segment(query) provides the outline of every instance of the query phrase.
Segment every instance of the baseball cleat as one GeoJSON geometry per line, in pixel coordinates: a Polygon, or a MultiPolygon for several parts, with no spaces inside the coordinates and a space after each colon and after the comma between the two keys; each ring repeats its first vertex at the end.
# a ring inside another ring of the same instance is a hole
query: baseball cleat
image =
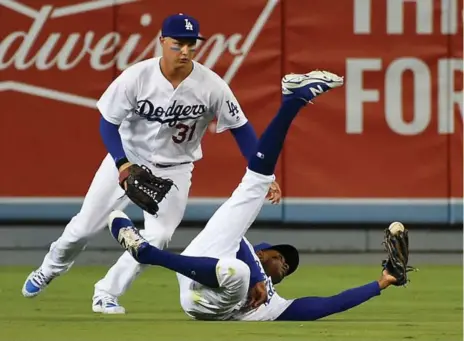
{"type": "Polygon", "coordinates": [[[311,101],[317,96],[334,88],[342,86],[344,82],[344,78],[330,72],[317,70],[306,74],[289,74],[283,77],[282,82],[282,93],[285,99],[297,98],[301,99],[307,103],[312,103],[311,101]]]}
{"type": "Polygon", "coordinates": [[[142,250],[149,246],[149,244],[140,234],[138,230],[133,223],[126,214],[121,211],[117,210],[112,212],[109,216],[108,226],[111,233],[114,238],[118,241],[120,245],[128,251],[137,261],[138,259],[138,253],[142,250]]]}
{"type": "Polygon", "coordinates": [[[97,295],[93,297],[92,309],[94,313],[113,314],[125,314],[125,308],[119,305],[117,297],[107,294],[103,295],[97,295]]]}
{"type": "Polygon", "coordinates": [[[31,273],[27,278],[23,286],[22,291],[23,296],[27,298],[32,298],[40,294],[56,276],[46,276],[43,272],[41,268],[39,268],[31,273]]]}

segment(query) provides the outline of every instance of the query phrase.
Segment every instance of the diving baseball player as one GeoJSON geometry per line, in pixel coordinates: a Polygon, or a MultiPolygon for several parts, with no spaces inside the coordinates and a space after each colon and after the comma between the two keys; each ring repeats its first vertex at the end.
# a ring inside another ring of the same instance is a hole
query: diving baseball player
{"type": "Polygon", "coordinates": [[[408,247],[407,232],[394,236],[388,233],[385,240],[390,251],[381,278],[366,285],[348,290],[331,297],[306,297],[288,300],[279,296],[273,287],[297,269],[299,262],[299,253],[292,245],[272,245],[263,243],[253,247],[244,236],[260,210],[273,179],[274,169],[289,127],[301,108],[319,94],[342,85],[344,79],[325,71],[315,71],[308,74],[298,75],[293,74],[285,76],[282,81],[283,101],[279,111],[259,140],[258,146],[249,161],[247,170],[241,182],[232,195],[215,213],[201,232],[189,245],[181,255],[158,249],[141,236],[128,217],[122,211],[114,211],[109,218],[109,226],[112,236],[141,263],[161,266],[177,272],[180,291],[180,303],[187,315],[198,320],[244,320],[248,321],[297,320],[303,321],[314,320],[352,308],[380,294],[381,290],[391,285],[401,285],[406,283],[408,247]]]}
{"type": "MultiPolygon", "coordinates": [[[[115,209],[123,210],[131,200],[143,209],[145,223],[144,238],[160,249],[165,247],[183,217],[188,197],[194,163],[202,158],[201,141],[210,122],[217,118],[217,133],[230,130],[245,158],[249,158],[257,143],[257,137],[230,88],[217,74],[193,60],[197,42],[200,38],[198,20],[183,14],[176,14],[165,19],[162,26],[162,36],[160,40],[163,50],[162,56],[143,61],[129,67],[113,81],[98,101],[97,106],[101,114],[100,131],[102,139],[108,151],[89,188],[80,211],[68,224],[59,239],[53,242],[40,267],[28,276],[21,291],[25,297],[35,297],[55,278],[69,270],[90,239],[104,228],[107,217],[115,209]]],[[[96,283],[92,306],[93,312],[112,313],[124,313],[125,309],[118,304],[118,297],[124,293],[144,267],[125,252],[102,280],[96,283]]],[[[274,182],[268,197],[271,202],[278,203],[281,196],[280,188],[274,182]]]]}

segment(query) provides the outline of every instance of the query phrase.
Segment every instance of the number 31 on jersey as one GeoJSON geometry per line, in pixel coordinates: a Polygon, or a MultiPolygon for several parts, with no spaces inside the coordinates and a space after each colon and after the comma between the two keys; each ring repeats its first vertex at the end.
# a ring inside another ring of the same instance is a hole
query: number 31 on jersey
{"type": "Polygon", "coordinates": [[[190,142],[193,138],[197,123],[195,122],[194,124],[190,126],[182,123],[178,123],[175,127],[177,129],[177,133],[174,135],[172,137],[173,142],[178,144],[182,143],[187,140],[187,142],[190,142]]]}

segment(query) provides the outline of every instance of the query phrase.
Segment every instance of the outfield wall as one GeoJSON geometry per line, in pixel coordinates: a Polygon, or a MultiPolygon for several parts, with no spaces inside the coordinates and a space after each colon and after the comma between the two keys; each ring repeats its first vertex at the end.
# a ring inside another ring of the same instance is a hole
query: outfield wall
{"type": "MultiPolygon", "coordinates": [[[[7,162],[0,178],[0,220],[67,220],[76,212],[94,174],[105,154],[98,130],[99,114],[94,104],[109,83],[131,64],[160,54],[159,31],[163,18],[180,10],[198,18],[206,41],[199,45],[196,59],[217,72],[231,87],[252,124],[260,134],[280,105],[280,77],[289,72],[306,72],[317,68],[330,70],[345,76],[346,86],[320,98],[297,118],[288,138],[276,172],[286,199],[281,206],[264,208],[258,220],[280,222],[388,222],[399,219],[407,222],[451,224],[462,223],[463,165],[463,68],[462,1],[454,0],[338,0],[336,6],[328,0],[240,0],[228,1],[102,0],[96,1],[20,0],[1,2],[2,22],[0,45],[0,100],[2,104],[0,139],[3,160],[7,162]]],[[[245,163],[229,133],[214,134],[214,121],[204,139],[204,159],[196,164],[186,221],[204,221],[233,190],[242,176],[245,163]]],[[[140,217],[140,211],[130,210],[134,217],[140,217]]]]}
{"type": "MultiPolygon", "coordinates": [[[[333,225],[330,229],[323,226],[314,225],[309,228],[302,226],[297,227],[288,225],[276,226],[259,225],[250,229],[246,237],[253,243],[258,243],[262,241],[273,243],[289,243],[295,245],[300,251],[305,262],[311,263],[354,264],[378,264],[384,255],[381,243],[383,236],[383,227],[379,225],[359,228],[353,227],[349,229],[342,225],[338,227],[333,225]]],[[[51,242],[57,238],[62,232],[62,226],[51,226],[17,225],[15,226],[0,226],[0,265],[25,265],[36,266],[40,264],[51,242]]],[[[450,230],[443,227],[408,226],[410,230],[411,265],[417,262],[428,264],[462,264],[463,238],[462,230],[450,230]]],[[[118,258],[122,251],[118,243],[113,240],[106,229],[89,242],[86,249],[78,258],[77,264],[100,264],[109,265],[118,258]]],[[[183,250],[188,244],[202,229],[197,225],[190,226],[182,226],[176,231],[170,244],[169,249],[176,252],[183,250]]]]}

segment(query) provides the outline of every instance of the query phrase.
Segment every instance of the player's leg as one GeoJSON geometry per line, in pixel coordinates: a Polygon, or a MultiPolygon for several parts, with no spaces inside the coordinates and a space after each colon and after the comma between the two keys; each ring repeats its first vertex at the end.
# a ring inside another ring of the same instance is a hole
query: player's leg
{"type": "Polygon", "coordinates": [[[158,265],[184,275],[212,288],[218,288],[219,284],[216,275],[216,266],[218,259],[206,257],[191,257],[175,254],[158,248],[149,244],[149,242],[141,236],[140,231],[136,228],[131,220],[121,211],[115,210],[110,214],[108,224],[110,231],[113,236],[132,256],[136,260],[142,264],[158,265]]]}
{"type": "MultiPolygon", "coordinates": [[[[160,249],[165,248],[172,237],[175,230],[182,220],[187,202],[189,190],[191,185],[191,177],[193,168],[193,164],[187,164],[164,169],[152,169],[153,173],[158,176],[170,178],[176,184],[160,204],[157,217],[144,212],[145,222],[145,229],[140,231],[141,235],[151,244],[160,249]]],[[[134,259],[128,252],[124,252],[103,278],[95,284],[95,290],[93,298],[92,308],[94,312],[112,313],[119,314],[125,313],[125,309],[117,303],[116,299],[125,293],[132,283],[147,265],[141,264],[134,259]]]]}
{"type": "MultiPolygon", "coordinates": [[[[255,155],[250,159],[247,171],[241,183],[230,198],[218,210],[209,221],[207,225],[181,255],[172,254],[152,246],[140,236],[128,218],[121,216],[110,224],[113,236],[141,263],[157,265],[170,269],[196,282],[209,288],[217,288],[221,285],[222,279],[217,272],[220,259],[235,258],[241,240],[261,209],[270,185],[274,178],[273,173],[288,130],[293,120],[301,108],[317,95],[330,89],[342,85],[343,81],[340,77],[329,73],[318,72],[305,75],[293,75],[283,78],[283,89],[284,97],[283,102],[277,114],[260,139],[255,155]],[[314,87],[319,91],[311,91],[314,87]]],[[[233,273],[237,270],[230,266],[226,272],[233,273]]],[[[117,218],[119,213],[112,217],[117,218]]]]}
{"type": "Polygon", "coordinates": [[[328,72],[316,71],[302,75],[293,74],[285,76],[282,81],[282,88],[283,96],[282,103],[277,113],[260,138],[256,150],[252,155],[248,163],[247,171],[240,184],[229,199],[218,209],[200,234],[193,240],[182,254],[192,256],[205,256],[218,258],[233,256],[238,251],[240,242],[246,232],[256,218],[261,209],[270,185],[274,179],[273,174],[287,134],[294,119],[303,107],[317,96],[333,88],[343,85],[343,78],[328,72]]]}
{"type": "MultiPolygon", "coordinates": [[[[193,246],[188,248],[183,254],[187,255],[190,250],[197,256],[201,256],[200,252],[193,252],[201,249],[211,257],[196,258],[185,257],[165,252],[148,244],[134,256],[141,263],[163,266],[186,276],[210,288],[219,288],[219,282],[216,272],[216,267],[220,258],[232,258],[234,262],[238,262],[235,257],[241,239],[259,212],[264,201],[270,185],[274,178],[272,174],[283,143],[283,138],[281,143],[275,145],[276,151],[271,148],[265,150],[269,154],[265,161],[266,165],[261,167],[266,174],[255,173],[252,169],[248,171],[241,183],[230,199],[223,205],[208,223],[205,230],[201,232],[193,246]]],[[[285,101],[277,117],[288,114],[293,117],[300,108],[306,104],[300,98],[292,101],[285,101]],[[286,110],[291,111],[286,114],[286,110]]],[[[291,123],[286,120],[288,126],[278,127],[281,121],[277,120],[270,125],[269,129],[273,129],[274,133],[263,134],[263,143],[275,137],[274,134],[285,133],[291,123]]],[[[258,157],[258,159],[250,163],[250,167],[260,167],[262,157],[258,157]]],[[[237,265],[232,272],[241,273],[240,269],[241,265],[237,265]]],[[[231,266],[222,267],[227,269],[231,266]]],[[[125,240],[129,239],[126,235],[125,240]]]]}
{"type": "Polygon", "coordinates": [[[246,303],[248,294],[250,287],[250,269],[246,263],[239,259],[231,257],[224,257],[217,260],[216,268],[216,275],[219,284],[219,288],[211,288],[192,279],[181,274],[177,273],[179,285],[180,301],[181,306],[186,314],[198,320],[226,320],[230,318],[232,312],[238,309],[246,303]]]}
{"type": "Polygon", "coordinates": [[[327,297],[306,297],[295,299],[290,305],[276,320],[281,321],[311,321],[319,319],[348,310],[366,302],[372,298],[380,295],[381,291],[385,289],[396,282],[396,278],[389,274],[387,270],[384,270],[379,280],[371,282],[365,285],[350,289],[333,296],[327,297]]]}
{"type": "Polygon", "coordinates": [[[235,258],[223,258],[219,259],[208,257],[192,257],[180,255],[159,249],[149,244],[140,234],[130,219],[122,211],[113,211],[110,215],[108,224],[112,235],[138,262],[145,264],[158,265],[171,270],[192,280],[187,285],[188,296],[184,301],[192,300],[200,307],[204,307],[201,312],[204,319],[217,317],[219,311],[224,311],[224,307],[232,308],[246,297],[248,291],[250,271],[245,263],[235,258]],[[217,301],[218,297],[225,298],[221,303],[213,305],[208,303],[213,300],[217,301]]]}
{"type": "MultiPolygon", "coordinates": [[[[256,151],[250,159],[247,171],[241,183],[231,196],[214,214],[203,231],[191,242],[182,255],[218,258],[217,268],[222,269],[220,262],[225,259],[235,258],[241,241],[246,232],[255,219],[263,204],[270,185],[273,179],[273,173],[287,133],[294,119],[302,107],[319,94],[342,85],[343,79],[331,73],[317,71],[303,75],[287,75],[282,81],[283,101],[276,115],[260,138],[256,151]]],[[[245,283],[240,277],[236,280],[242,282],[241,290],[218,291],[202,287],[188,276],[178,275],[181,297],[181,305],[188,314],[203,319],[211,317],[215,319],[227,318],[246,298],[249,282],[249,277],[245,283]],[[216,312],[211,316],[207,314],[211,311],[216,312]]],[[[225,273],[217,273],[219,280],[225,273]]]]}
{"type": "Polygon", "coordinates": [[[128,204],[129,200],[124,195],[124,191],[119,187],[118,180],[118,172],[111,157],[107,156],[96,173],[87,193],[80,211],[68,224],[59,239],[53,242],[40,267],[29,275],[23,286],[22,292],[25,297],[34,297],[40,293],[55,277],[69,270],[76,258],[85,247],[89,239],[97,233],[104,229],[108,214],[115,209],[122,209],[128,204]]]}
{"type": "MultiPolygon", "coordinates": [[[[306,105],[315,95],[309,90],[310,80],[316,80],[326,86],[325,91],[330,90],[329,84],[334,87],[341,85],[342,79],[336,75],[320,73],[319,77],[326,77],[326,80],[304,75],[292,76],[291,88],[295,91],[288,94],[284,93],[284,97],[280,109],[259,140],[256,151],[249,161],[247,171],[240,184],[229,199],[218,209],[202,231],[190,244],[182,254],[184,256],[203,256],[207,259],[218,259],[222,257],[234,257],[239,248],[240,242],[248,228],[253,223],[263,204],[270,185],[274,179],[273,173],[287,133],[293,120],[302,107],[306,105]]],[[[162,266],[173,270],[184,275],[183,265],[191,269],[189,257],[184,257],[167,253],[152,246],[148,245],[138,252],[136,258],[142,263],[162,266]],[[172,263],[180,262],[178,269],[174,268],[172,263]],[[164,262],[165,258],[171,261],[164,262]]],[[[286,85],[287,80],[285,77],[282,86],[286,85]]],[[[191,258],[193,263],[199,259],[191,258]]],[[[202,279],[195,279],[201,283],[202,279]]]]}

